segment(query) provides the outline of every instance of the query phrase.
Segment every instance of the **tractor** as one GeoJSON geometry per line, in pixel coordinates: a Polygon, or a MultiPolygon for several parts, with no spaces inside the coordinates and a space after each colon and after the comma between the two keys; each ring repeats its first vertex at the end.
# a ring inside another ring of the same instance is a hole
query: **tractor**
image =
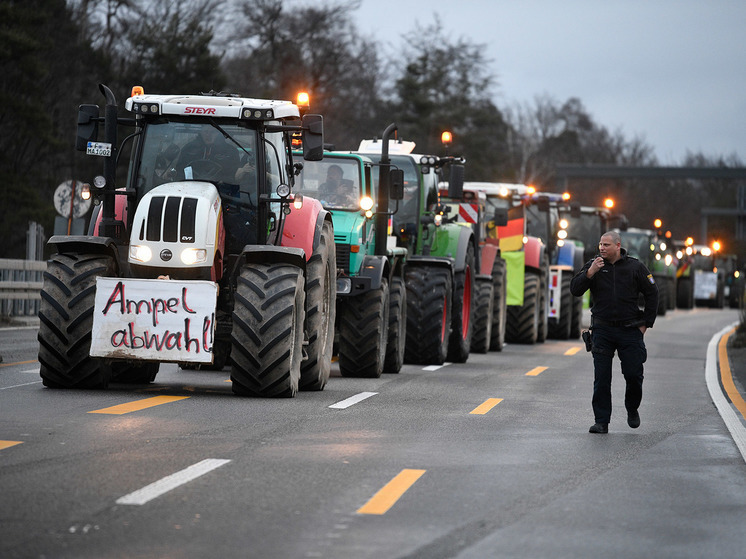
{"type": "Polygon", "coordinates": [[[86,236],[54,236],[48,241],[55,252],[49,262],[41,294],[39,341],[40,372],[44,385],[51,388],[104,388],[111,382],[152,383],[162,363],[176,363],[185,368],[221,368],[229,362],[233,393],[244,396],[292,397],[300,390],[323,390],[330,375],[336,302],[336,258],[332,217],[317,200],[293,195],[294,180],[303,163],[293,161],[291,136],[302,135],[304,161],[315,161],[323,158],[323,117],[304,112],[291,101],[254,99],[216,93],[151,95],[136,86],[123,106],[130,116],[120,118],[115,94],[104,84],[98,86],[106,101],[103,116],[98,105],[80,105],[76,148],[103,161],[103,175],[95,177],[90,194],[97,205],[86,236]],[[119,159],[128,150],[126,180],[117,180],[119,159]],[[118,127],[132,130],[119,144],[118,127]],[[104,137],[99,141],[99,126],[103,125],[104,137]]]}

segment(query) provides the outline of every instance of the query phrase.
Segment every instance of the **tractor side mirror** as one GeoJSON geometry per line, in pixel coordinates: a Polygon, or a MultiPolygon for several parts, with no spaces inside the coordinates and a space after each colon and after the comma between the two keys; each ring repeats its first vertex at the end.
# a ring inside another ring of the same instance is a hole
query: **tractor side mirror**
{"type": "Polygon", "coordinates": [[[460,200],[463,196],[464,174],[464,165],[452,164],[450,170],[448,193],[449,198],[460,200]]]}
{"type": "Polygon", "coordinates": [[[99,109],[98,105],[85,104],[79,106],[79,110],[77,126],[76,151],[86,151],[88,142],[93,142],[97,141],[98,135],[98,129],[99,109]]]}
{"type": "Polygon", "coordinates": [[[570,207],[570,213],[571,217],[575,218],[579,218],[583,216],[582,215],[581,206],[579,202],[571,202],[570,207]]]}
{"type": "Polygon", "coordinates": [[[508,210],[504,208],[496,208],[493,220],[496,227],[501,226],[506,226],[508,223],[508,210]]]}
{"type": "Polygon", "coordinates": [[[303,156],[305,160],[312,161],[318,161],[323,159],[324,145],[323,120],[323,116],[315,114],[307,114],[302,117],[302,134],[303,156]]]}
{"type": "Polygon", "coordinates": [[[390,169],[390,200],[402,200],[404,197],[404,173],[402,169],[390,169]]]}

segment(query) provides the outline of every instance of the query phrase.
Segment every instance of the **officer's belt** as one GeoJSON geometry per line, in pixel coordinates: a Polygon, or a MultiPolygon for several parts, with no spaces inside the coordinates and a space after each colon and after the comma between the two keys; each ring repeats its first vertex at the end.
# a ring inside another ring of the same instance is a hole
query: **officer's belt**
{"type": "Polygon", "coordinates": [[[622,327],[629,326],[635,321],[631,320],[619,321],[614,321],[608,320],[592,317],[591,322],[592,326],[599,326],[622,327]]]}

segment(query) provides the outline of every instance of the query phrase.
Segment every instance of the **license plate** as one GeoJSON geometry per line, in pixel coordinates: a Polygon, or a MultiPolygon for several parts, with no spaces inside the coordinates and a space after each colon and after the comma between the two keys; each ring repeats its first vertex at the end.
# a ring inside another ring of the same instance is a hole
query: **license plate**
{"type": "Polygon", "coordinates": [[[108,143],[92,142],[87,142],[87,148],[86,153],[89,155],[100,156],[107,157],[111,155],[111,150],[112,146],[108,143]]]}

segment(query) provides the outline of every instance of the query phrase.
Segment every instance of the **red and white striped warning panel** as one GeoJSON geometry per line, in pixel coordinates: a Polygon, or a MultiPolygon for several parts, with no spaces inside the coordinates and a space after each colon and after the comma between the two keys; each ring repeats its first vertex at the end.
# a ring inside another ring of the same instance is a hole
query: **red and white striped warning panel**
{"type": "Polygon", "coordinates": [[[476,204],[461,203],[459,207],[459,220],[469,223],[478,223],[478,205],[476,204]]]}

